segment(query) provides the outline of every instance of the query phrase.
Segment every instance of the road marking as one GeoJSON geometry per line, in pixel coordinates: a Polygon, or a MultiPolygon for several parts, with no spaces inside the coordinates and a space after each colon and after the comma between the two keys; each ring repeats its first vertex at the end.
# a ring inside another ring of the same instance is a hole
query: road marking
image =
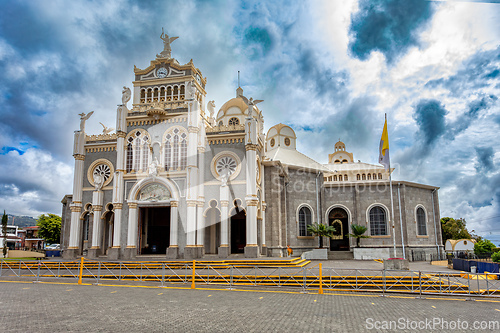
{"type": "Polygon", "coordinates": [[[259,299],[263,299],[263,297],[259,297],[259,299]]]}
{"type": "Polygon", "coordinates": [[[25,289],[31,289],[28,287],[26,288],[22,288],[25,289]]]}
{"type": "Polygon", "coordinates": [[[208,295],[208,297],[211,297],[213,295],[208,295]]]}
{"type": "Polygon", "coordinates": [[[432,306],[432,308],[437,308],[434,306],[432,306]]]}
{"type": "Polygon", "coordinates": [[[110,293],[116,293],[118,291],[113,291],[110,293]]]}
{"type": "Polygon", "coordinates": [[[376,304],[372,302],[371,304],[374,305],[376,304]]]}
{"type": "Polygon", "coordinates": [[[500,312],[500,309],[495,309],[495,310],[500,312]]]}
{"type": "Polygon", "coordinates": [[[72,291],[74,289],[67,289],[69,290],[65,290],[68,291],[72,291]]]}
{"type": "Polygon", "coordinates": [[[163,295],[163,293],[159,293],[158,295],[163,295]]]}
{"type": "Polygon", "coordinates": [[[314,300],[314,302],[317,302],[317,300],[314,300]]]}

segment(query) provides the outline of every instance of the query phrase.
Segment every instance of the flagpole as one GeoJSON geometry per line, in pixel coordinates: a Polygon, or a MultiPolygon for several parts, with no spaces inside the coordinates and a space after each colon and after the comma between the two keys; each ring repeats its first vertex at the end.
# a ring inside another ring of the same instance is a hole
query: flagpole
{"type": "MultiPolygon", "coordinates": [[[[390,163],[390,158],[389,160],[389,172],[390,188],[391,208],[391,212],[392,216],[391,216],[393,240],[393,258],[397,257],[396,256],[396,237],[395,233],[394,214],[394,209],[393,194],[392,179],[392,175],[390,163]]],[[[387,114],[385,114],[385,121],[387,121],[387,114]]]]}

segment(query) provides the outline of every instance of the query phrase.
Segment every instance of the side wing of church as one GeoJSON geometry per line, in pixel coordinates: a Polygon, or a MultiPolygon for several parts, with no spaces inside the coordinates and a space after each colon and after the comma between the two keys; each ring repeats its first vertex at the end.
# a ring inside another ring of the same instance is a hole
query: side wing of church
{"type": "Polygon", "coordinates": [[[165,48],[146,69],[134,68],[133,90],[124,87],[122,101],[117,110],[115,134],[105,126],[101,135],[86,135],[85,122],[94,120],[91,113],[81,115],[80,130],[75,131],[73,155],[75,159],[73,194],[63,198],[63,221],[61,237],[63,256],[69,259],[79,256],[120,260],[151,256],[192,259],[210,256],[225,258],[236,253],[251,258],[262,256],[284,257],[288,245],[298,254],[317,248],[318,240],[306,228],[315,223],[329,224],[335,228],[334,236],[324,241],[331,254],[344,252],[350,258],[357,243],[349,234],[353,224],[365,226],[370,237],[362,240],[357,255],[366,259],[408,256],[411,251],[431,254],[443,252],[437,187],[395,180],[392,187],[394,208],[392,212],[388,172],[380,166],[355,161],[342,142],[337,142],[327,164],[321,164],[296,150],[296,135],[291,127],[281,124],[271,127],[265,136],[263,115],[257,106],[260,101],[245,97],[241,88],[237,89],[236,96],[225,103],[215,115],[215,101],[206,102],[206,80],[192,62],[182,65],[171,56],[170,44],[175,38],[165,37],[165,48]]]}

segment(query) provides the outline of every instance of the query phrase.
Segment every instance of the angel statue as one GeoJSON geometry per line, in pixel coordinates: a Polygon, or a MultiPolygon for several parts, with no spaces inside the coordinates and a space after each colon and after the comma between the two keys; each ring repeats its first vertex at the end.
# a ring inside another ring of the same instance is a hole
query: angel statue
{"type": "Polygon", "coordinates": [[[212,126],[215,124],[214,115],[216,105],[214,100],[207,102],[207,108],[209,112],[209,122],[212,126]]]}
{"type": "Polygon", "coordinates": [[[99,122],[103,127],[103,134],[108,134],[114,130],[114,128],[110,128],[106,127],[103,123],[99,122]]]}
{"type": "Polygon", "coordinates": [[[159,58],[165,58],[170,59],[171,57],[171,48],[170,44],[174,41],[180,37],[169,37],[166,33],[165,35],[164,31],[162,27],[162,33],[160,36],[160,37],[163,41],[164,45],[164,50],[160,53],[161,54],[156,56],[159,58]]]}
{"type": "Polygon", "coordinates": [[[253,100],[253,98],[247,99],[245,96],[241,95],[240,97],[244,100],[245,104],[248,106],[249,114],[246,116],[250,117],[252,116],[253,110],[253,106],[254,106],[259,103],[263,102],[265,100],[253,100]]]}
{"type": "Polygon", "coordinates": [[[87,120],[91,117],[94,112],[95,111],[91,111],[91,112],[87,114],[83,113],[79,114],[80,118],[80,131],[83,132],[84,132],[85,128],[85,124],[86,120],[87,120]]]}
{"type": "Polygon", "coordinates": [[[158,169],[159,163],[156,157],[154,159],[151,164],[150,162],[149,169],[149,176],[155,178],[158,174],[158,169]]]}
{"type": "Polygon", "coordinates": [[[127,102],[131,99],[131,92],[130,88],[124,86],[122,92],[122,104],[126,106],[127,102]]]}
{"type": "Polygon", "coordinates": [[[93,177],[95,190],[97,191],[101,190],[102,187],[104,182],[104,177],[98,172],[94,172],[93,177]]]}

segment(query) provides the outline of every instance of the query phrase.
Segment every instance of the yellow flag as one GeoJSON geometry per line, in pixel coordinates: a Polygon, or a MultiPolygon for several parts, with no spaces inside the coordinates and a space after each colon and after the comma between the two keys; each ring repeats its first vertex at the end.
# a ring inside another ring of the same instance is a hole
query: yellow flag
{"type": "Polygon", "coordinates": [[[385,170],[389,170],[390,168],[389,147],[389,143],[387,127],[387,119],[386,117],[383,130],[380,143],[379,154],[379,163],[385,166],[385,170]]]}

